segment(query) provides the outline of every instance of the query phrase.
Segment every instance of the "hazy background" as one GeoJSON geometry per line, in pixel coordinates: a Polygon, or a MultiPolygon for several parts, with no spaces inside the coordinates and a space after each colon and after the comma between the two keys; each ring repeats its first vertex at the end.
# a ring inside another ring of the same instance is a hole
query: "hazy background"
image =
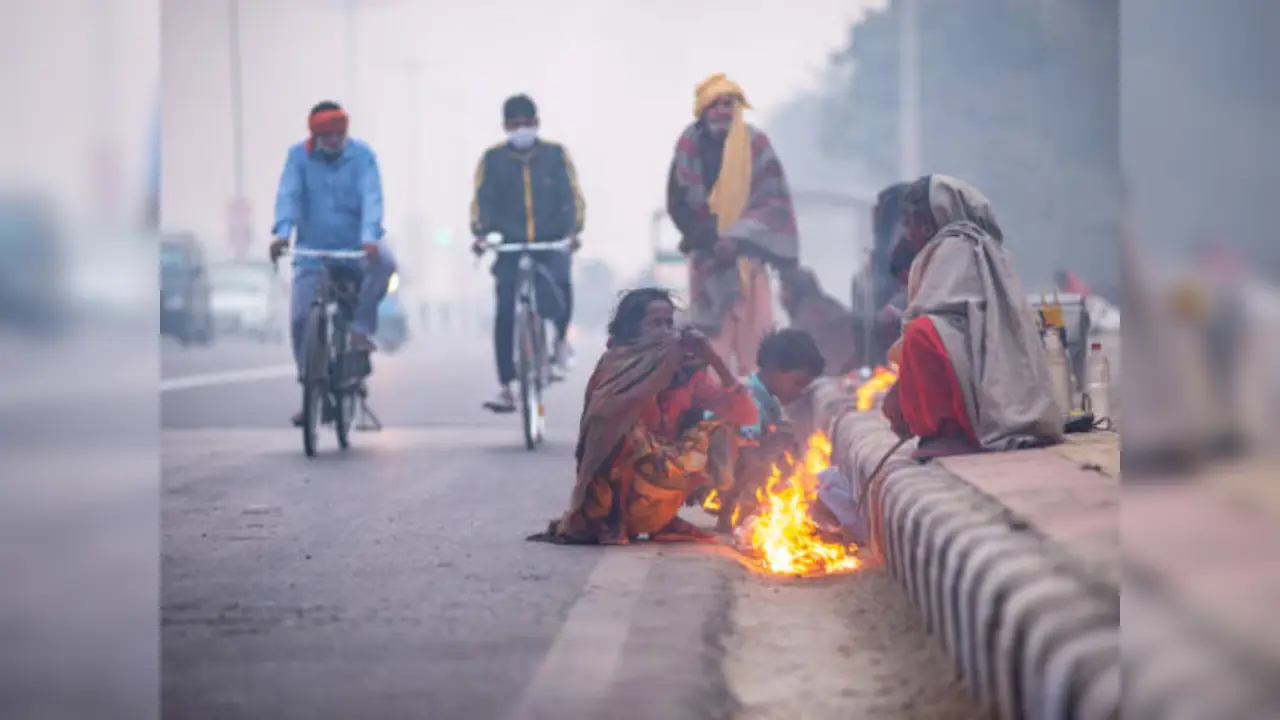
{"type": "Polygon", "coordinates": [[[6,1],[0,5],[0,94],[7,102],[0,124],[5,136],[4,162],[0,163],[0,182],[7,190],[40,191],[55,198],[68,214],[82,221],[96,215],[121,220],[141,204],[151,117],[160,78],[159,0],[42,0],[38,2],[6,1]]]}
{"type": "MultiPolygon", "coordinates": [[[[93,316],[59,336],[31,338],[0,324],[0,607],[0,707],[20,698],[50,717],[153,717],[158,683],[158,351],[155,237],[135,222],[144,206],[151,119],[163,107],[163,227],[196,232],[212,250],[228,250],[226,208],[233,191],[227,0],[8,0],[0,4],[0,133],[5,139],[0,195],[40,200],[63,231],[41,241],[63,252],[75,282],[59,290],[117,318],[93,316]]],[[[335,0],[241,0],[246,192],[253,205],[254,248],[263,248],[284,150],[305,135],[305,112],[317,99],[334,98],[352,107],[354,133],[371,141],[382,157],[390,230],[399,235],[421,214],[420,284],[443,294],[493,291],[465,254],[465,224],[474,164],[484,147],[500,140],[499,104],[509,93],[529,92],[539,101],[546,136],[569,145],[589,202],[585,255],[613,263],[624,278],[646,264],[651,212],[661,203],[665,168],[677,133],[689,120],[694,83],[721,70],[740,80],[757,109],[750,117],[770,130],[795,188],[866,198],[899,178],[898,2],[695,0],[374,1],[362,3],[356,17],[359,95],[349,93],[343,7],[335,0]],[[429,251],[436,230],[452,231],[453,247],[429,251]]],[[[1057,265],[1074,266],[1101,289],[1118,285],[1116,245],[1120,169],[1128,177],[1144,247],[1138,265],[1174,265],[1196,278],[1186,251],[1204,234],[1219,234],[1241,251],[1254,273],[1273,280],[1280,268],[1272,208],[1280,194],[1280,87],[1272,69],[1280,66],[1280,3],[1270,0],[920,0],[921,170],[964,175],[992,196],[1028,285],[1040,284],[1057,265]]],[[[800,200],[805,255],[833,294],[843,299],[868,219],[866,207],[807,211],[800,200]]],[[[21,239],[6,224],[0,227],[0,283],[29,272],[28,258],[8,243],[21,239]]],[[[1156,397],[1181,391],[1182,378],[1151,372],[1156,397]]],[[[1274,361],[1243,387],[1275,389],[1274,361]]],[[[1246,331],[1275,330],[1274,316],[1248,319],[1246,331]]],[[[1190,525],[1185,531],[1212,547],[1212,531],[1190,525]]],[[[1257,482],[1274,498],[1274,465],[1257,482]]],[[[1157,403],[1152,415],[1176,415],[1157,403]]]]}
{"type": "MultiPolygon", "coordinates": [[[[344,4],[335,0],[240,0],[247,194],[253,205],[258,244],[264,246],[285,149],[304,137],[306,112],[318,99],[333,98],[351,108],[352,134],[370,141],[380,156],[387,202],[387,227],[396,236],[403,263],[422,278],[418,289],[434,297],[492,293],[490,280],[474,270],[465,250],[474,167],[484,149],[502,139],[500,107],[506,96],[527,91],[539,104],[544,137],[565,143],[575,160],[588,205],[584,257],[606,260],[622,275],[633,275],[649,260],[650,214],[664,202],[665,174],[676,137],[690,120],[694,85],[712,72],[727,72],[741,83],[756,109],[749,119],[762,124],[773,110],[821,80],[828,59],[866,8],[885,4],[855,0],[811,0],[798,5],[758,0],[652,0],[565,0],[469,2],[366,0],[355,13],[357,94],[350,90],[344,4]],[[443,250],[428,241],[442,232],[452,234],[453,246],[443,250]],[[415,212],[421,214],[421,250],[411,239],[415,212]]],[[[164,168],[162,226],[195,232],[218,250],[226,249],[226,203],[233,193],[228,6],[226,0],[166,1],[163,17],[164,168]]]]}

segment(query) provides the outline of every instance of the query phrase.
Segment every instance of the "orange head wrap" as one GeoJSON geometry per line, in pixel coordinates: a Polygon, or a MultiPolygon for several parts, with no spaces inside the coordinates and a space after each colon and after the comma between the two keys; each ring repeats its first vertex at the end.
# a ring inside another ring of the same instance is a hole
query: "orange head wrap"
{"type": "Polygon", "coordinates": [[[321,111],[310,116],[308,120],[308,127],[311,134],[344,133],[348,130],[349,118],[345,111],[340,109],[321,111]]]}
{"type": "Polygon", "coordinates": [[[309,153],[314,147],[315,136],[323,134],[346,133],[349,125],[349,117],[343,109],[333,109],[325,110],[312,114],[308,119],[308,128],[311,136],[306,143],[306,148],[309,153]]]}

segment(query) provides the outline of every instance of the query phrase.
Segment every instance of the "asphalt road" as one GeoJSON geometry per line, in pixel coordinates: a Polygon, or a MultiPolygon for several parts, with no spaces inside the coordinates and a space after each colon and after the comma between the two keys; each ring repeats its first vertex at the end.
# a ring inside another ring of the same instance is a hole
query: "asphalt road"
{"type": "Polygon", "coordinates": [[[572,481],[572,452],[586,366],[549,394],[549,444],[533,453],[524,450],[515,418],[489,416],[479,405],[494,389],[491,353],[483,337],[455,337],[413,344],[395,356],[376,359],[371,402],[387,429],[354,437],[352,450],[340,453],[330,435],[314,460],[303,457],[299,434],[286,424],[299,399],[284,350],[227,341],[206,349],[162,348],[162,693],[164,718],[291,718],[576,719],[793,718],[982,718],[951,679],[954,675],[895,584],[880,570],[806,583],[762,578],[743,569],[728,554],[705,547],[564,548],[523,541],[563,509],[572,481]]]}
{"type": "Polygon", "coordinates": [[[7,718],[145,718],[153,712],[158,689],[156,544],[159,526],[155,339],[124,333],[33,340],[0,332],[0,578],[0,634],[4,649],[0,656],[0,714],[7,718]]]}

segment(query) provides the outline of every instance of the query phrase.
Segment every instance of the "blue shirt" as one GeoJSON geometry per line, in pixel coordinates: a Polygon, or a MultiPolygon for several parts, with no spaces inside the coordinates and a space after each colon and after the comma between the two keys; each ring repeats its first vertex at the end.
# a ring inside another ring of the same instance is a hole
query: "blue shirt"
{"type": "Polygon", "coordinates": [[[758,373],[753,373],[743,382],[757,408],[758,419],[756,424],[749,426],[745,426],[740,430],[745,437],[758,440],[764,428],[777,425],[783,421],[783,409],[778,399],[771,394],[760,379],[758,373]]]}
{"type": "MultiPolygon", "coordinates": [[[[742,426],[739,431],[742,436],[754,440],[759,440],[764,428],[773,425],[778,425],[783,419],[783,409],[779,401],[768,390],[760,379],[758,373],[753,373],[742,382],[757,410],[757,422],[752,425],[742,426]]],[[[709,418],[714,415],[709,412],[704,416],[709,418]]]]}
{"type": "MultiPolygon", "coordinates": [[[[354,250],[365,244],[377,243],[382,237],[383,197],[380,174],[375,153],[365,142],[349,138],[336,158],[329,159],[318,151],[308,153],[304,142],[295,145],[288,150],[277,195],[273,238],[286,237],[296,230],[296,247],[323,250],[354,250]]],[[[294,264],[314,263],[314,258],[295,257],[294,264]]]]}

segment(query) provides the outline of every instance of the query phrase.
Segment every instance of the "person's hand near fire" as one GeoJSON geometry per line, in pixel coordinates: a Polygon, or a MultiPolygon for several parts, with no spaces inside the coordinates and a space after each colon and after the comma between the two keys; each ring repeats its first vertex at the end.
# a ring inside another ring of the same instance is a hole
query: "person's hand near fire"
{"type": "Polygon", "coordinates": [[[903,346],[903,338],[900,336],[890,347],[887,352],[886,357],[891,369],[896,373],[901,366],[903,346]]]}
{"type": "MultiPolygon", "coordinates": [[[[911,437],[901,408],[898,384],[896,380],[882,398],[882,411],[894,433],[900,438],[905,439],[911,437]]],[[[895,375],[900,373],[903,349],[903,338],[901,335],[890,347],[887,352],[887,361],[895,375]]]]}
{"type": "Polygon", "coordinates": [[[705,336],[693,329],[687,328],[681,331],[680,347],[687,355],[702,362],[715,371],[721,382],[726,388],[735,389],[741,385],[705,336]]]}

